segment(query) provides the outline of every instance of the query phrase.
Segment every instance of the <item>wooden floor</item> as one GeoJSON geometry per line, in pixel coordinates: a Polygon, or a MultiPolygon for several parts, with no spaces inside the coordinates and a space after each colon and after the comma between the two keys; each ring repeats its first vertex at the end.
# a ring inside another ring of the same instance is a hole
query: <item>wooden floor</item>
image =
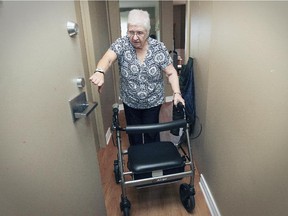
{"type": "MultiPolygon", "coordinates": [[[[196,205],[194,211],[190,215],[185,209],[180,201],[179,192],[180,183],[189,182],[189,178],[180,181],[175,183],[161,186],[151,187],[140,189],[133,187],[126,188],[127,196],[131,203],[130,216],[183,216],[187,215],[200,216],[209,216],[211,215],[205,201],[203,194],[200,189],[199,184],[199,174],[196,168],[194,181],[195,180],[194,186],[196,191],[195,200],[196,205]]],[[[100,169],[107,212],[107,216],[122,216],[120,208],[121,184],[116,184],[113,171],[114,167],[113,163],[117,156],[117,147],[114,146],[112,139],[111,139],[109,144],[106,148],[100,149],[98,154],[100,169]]],[[[160,121],[163,121],[171,119],[172,107],[171,103],[167,103],[162,106],[160,116],[160,121]]],[[[166,134],[161,133],[161,139],[173,139],[176,137],[172,137],[168,131],[166,134]]],[[[122,132],[122,141],[124,148],[127,148],[127,136],[122,132]]],[[[124,112],[120,110],[120,117],[121,126],[124,126],[125,122],[124,112]]],[[[127,166],[127,161],[125,161],[125,162],[127,166]]]]}

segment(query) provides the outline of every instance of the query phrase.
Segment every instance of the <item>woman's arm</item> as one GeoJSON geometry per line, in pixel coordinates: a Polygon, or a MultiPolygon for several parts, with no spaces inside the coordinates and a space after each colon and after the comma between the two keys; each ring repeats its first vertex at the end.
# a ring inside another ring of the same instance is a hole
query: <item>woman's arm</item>
{"type": "Polygon", "coordinates": [[[117,56],[115,52],[110,49],[103,55],[103,56],[98,63],[96,69],[94,73],[90,78],[90,81],[99,87],[98,88],[99,93],[101,93],[101,89],[104,83],[104,78],[105,74],[112,64],[117,58],[117,56]]]}
{"type": "Polygon", "coordinates": [[[169,82],[171,86],[173,91],[173,95],[174,105],[177,105],[180,101],[184,106],[185,104],[185,102],[183,98],[182,97],[179,84],[179,80],[177,72],[172,64],[170,64],[164,69],[164,73],[165,72],[169,82]]]}

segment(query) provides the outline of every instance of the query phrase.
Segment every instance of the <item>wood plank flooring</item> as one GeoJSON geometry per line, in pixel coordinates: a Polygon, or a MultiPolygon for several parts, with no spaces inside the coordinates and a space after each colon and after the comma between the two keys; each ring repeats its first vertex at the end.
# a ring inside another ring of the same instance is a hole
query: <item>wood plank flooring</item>
{"type": "MultiPolygon", "coordinates": [[[[189,178],[184,179],[179,182],[171,184],[140,189],[133,187],[126,188],[127,196],[131,203],[130,216],[184,216],[188,215],[199,216],[209,216],[211,215],[207,206],[203,195],[199,186],[199,174],[196,168],[194,181],[195,180],[194,186],[196,191],[195,200],[196,205],[194,211],[190,215],[182,205],[179,195],[179,187],[181,183],[189,182],[189,178]]],[[[107,212],[107,216],[121,216],[120,204],[121,190],[121,184],[116,184],[113,171],[114,167],[113,163],[117,156],[117,148],[113,143],[112,138],[107,147],[99,150],[98,155],[99,162],[104,195],[107,212]]],[[[172,107],[172,103],[166,103],[161,107],[160,121],[165,121],[171,119],[172,107]]],[[[171,139],[175,138],[168,132],[166,134],[161,132],[161,139],[171,139]]],[[[127,148],[127,137],[125,133],[122,133],[122,141],[124,148],[127,148]]],[[[120,110],[120,117],[121,126],[124,126],[125,122],[124,112],[120,110]]],[[[127,164],[126,159],[125,162],[127,164]]]]}

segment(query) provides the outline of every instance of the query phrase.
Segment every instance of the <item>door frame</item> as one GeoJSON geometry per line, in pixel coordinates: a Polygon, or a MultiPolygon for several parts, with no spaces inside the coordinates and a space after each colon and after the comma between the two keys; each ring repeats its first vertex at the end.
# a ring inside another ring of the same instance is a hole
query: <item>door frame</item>
{"type": "Polygon", "coordinates": [[[104,129],[103,125],[102,112],[101,99],[100,101],[99,93],[92,90],[92,86],[88,81],[90,76],[93,74],[95,67],[96,63],[95,58],[95,54],[93,48],[93,42],[91,26],[91,21],[89,7],[89,1],[75,1],[75,7],[76,11],[77,21],[79,25],[79,35],[81,48],[83,65],[84,71],[84,75],[86,82],[86,86],[87,96],[89,101],[95,101],[99,104],[95,110],[94,114],[91,119],[93,133],[94,135],[94,140],[96,147],[97,151],[103,146],[105,142],[104,129]]]}
{"type": "MultiPolygon", "coordinates": [[[[104,126],[104,120],[102,114],[102,109],[105,110],[109,109],[111,107],[103,107],[103,103],[101,103],[101,98],[99,93],[93,84],[89,83],[89,78],[94,72],[97,62],[96,54],[97,50],[94,50],[93,45],[95,38],[93,38],[93,26],[91,21],[93,14],[91,14],[90,9],[91,6],[98,3],[100,3],[96,1],[75,1],[75,5],[77,18],[79,23],[79,34],[83,61],[85,65],[83,65],[84,69],[85,80],[87,80],[87,86],[86,84],[87,94],[88,100],[97,101],[98,105],[95,111],[95,116],[92,125],[97,152],[101,148],[105,147],[107,142],[107,132],[104,126]]],[[[119,2],[117,1],[105,1],[108,26],[108,31],[109,43],[115,40],[121,35],[120,31],[120,21],[119,2]],[[116,19],[117,16],[119,19],[116,19]]],[[[111,85],[114,85],[114,101],[119,103],[119,70],[116,63],[114,63],[111,68],[112,74],[113,79],[111,85]]]]}

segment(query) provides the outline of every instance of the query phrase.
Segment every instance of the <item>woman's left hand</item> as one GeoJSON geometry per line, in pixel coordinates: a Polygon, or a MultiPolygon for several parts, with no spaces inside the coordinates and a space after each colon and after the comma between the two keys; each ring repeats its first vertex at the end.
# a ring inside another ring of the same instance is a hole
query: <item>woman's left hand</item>
{"type": "Polygon", "coordinates": [[[184,107],[185,105],[185,103],[184,99],[183,99],[181,94],[179,93],[174,93],[173,96],[173,102],[176,107],[178,103],[182,103],[183,105],[184,107]]]}

